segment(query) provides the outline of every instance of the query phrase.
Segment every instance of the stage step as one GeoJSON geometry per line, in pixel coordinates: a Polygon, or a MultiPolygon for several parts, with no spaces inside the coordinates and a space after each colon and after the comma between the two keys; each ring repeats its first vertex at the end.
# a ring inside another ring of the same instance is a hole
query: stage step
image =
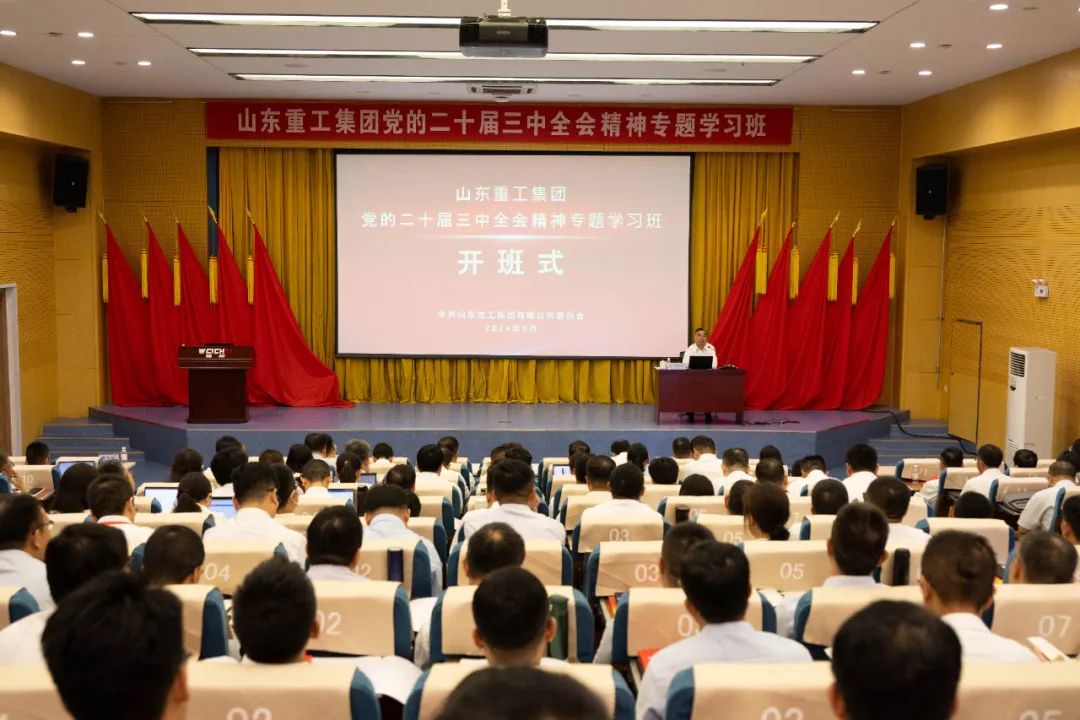
{"type": "Polygon", "coordinates": [[[937,457],[945,447],[960,446],[960,441],[948,437],[947,424],[936,420],[917,420],[902,423],[903,431],[894,424],[890,426],[889,434],[871,439],[867,442],[878,451],[879,464],[882,473],[891,473],[898,462],[906,458],[925,457],[937,457]]]}
{"type": "Polygon", "coordinates": [[[71,437],[94,438],[106,438],[113,437],[114,430],[112,424],[86,418],[58,418],[46,423],[43,427],[42,437],[71,437]]]}
{"type": "Polygon", "coordinates": [[[53,460],[62,456],[93,456],[105,454],[119,454],[122,447],[127,449],[128,459],[141,465],[146,463],[145,453],[132,447],[129,437],[115,435],[112,424],[88,418],[58,418],[44,424],[42,434],[38,439],[49,446],[50,455],[53,460]]]}

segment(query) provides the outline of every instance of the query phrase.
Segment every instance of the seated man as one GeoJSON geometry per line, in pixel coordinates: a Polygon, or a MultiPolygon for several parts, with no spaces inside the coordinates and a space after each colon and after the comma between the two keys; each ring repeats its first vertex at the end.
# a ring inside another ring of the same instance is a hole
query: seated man
{"type": "Polygon", "coordinates": [[[588,443],[581,440],[574,440],[569,444],[567,456],[572,469],[574,467],[573,458],[579,454],[583,454],[587,455],[591,453],[591,449],[588,443]]]}
{"type": "Polygon", "coordinates": [[[138,546],[146,542],[152,533],[150,528],[136,526],[133,522],[136,514],[133,489],[127,480],[113,475],[102,475],[90,485],[87,492],[88,501],[91,514],[98,523],[106,526],[115,527],[123,533],[127,541],[129,554],[138,546]]]}
{"type": "Polygon", "coordinates": [[[1026,448],[1022,448],[1015,451],[1011,466],[1018,468],[1034,468],[1038,467],[1038,454],[1034,451],[1026,448]]]}
{"type": "Polygon", "coordinates": [[[847,477],[843,482],[847,489],[851,501],[862,501],[864,492],[871,482],[877,477],[878,467],[878,457],[876,449],[867,444],[859,443],[854,445],[847,451],[845,459],[847,477]]]}
{"type": "Polygon", "coordinates": [[[627,454],[627,462],[636,465],[644,473],[648,476],[649,455],[647,447],[642,443],[636,442],[631,444],[627,454]]]}
{"type": "Polygon", "coordinates": [[[755,483],[745,480],[739,480],[730,486],[724,496],[724,504],[730,515],[736,516],[745,514],[745,507],[744,500],[746,492],[753,488],[755,483]]]}
{"type": "Polygon", "coordinates": [[[1041,530],[1037,530],[1027,534],[1021,539],[1010,568],[1009,582],[1021,584],[1061,584],[1072,583],[1077,569],[1078,557],[1076,548],[1060,535],[1041,530]]]}
{"type": "Polygon", "coordinates": [[[726,492],[726,487],[739,480],[747,480],[756,481],[755,477],[749,474],[749,455],[745,449],[737,447],[726,448],[721,457],[721,467],[723,474],[723,481],[718,487],[718,495],[723,487],[726,492]]]}
{"type": "Polygon", "coordinates": [[[1062,506],[1061,518],[1061,534],[1067,541],[1075,546],[1080,544],[1080,495],[1076,495],[1066,498],[1062,506]]]}
{"type": "Polygon", "coordinates": [[[50,449],[46,443],[39,441],[33,441],[28,444],[25,449],[25,464],[33,466],[36,465],[50,465],[50,449]]]}
{"type": "Polygon", "coordinates": [[[26,589],[33,597],[41,611],[48,611],[55,607],[49,591],[44,560],[47,545],[51,537],[51,522],[37,499],[29,495],[20,494],[0,497],[0,586],[26,589]]]}
{"type": "Polygon", "coordinates": [[[679,474],[679,466],[675,460],[669,457],[661,457],[652,460],[648,466],[648,474],[653,484],[664,485],[676,485],[679,474]]]}
{"type": "Polygon", "coordinates": [[[984,495],[976,492],[963,494],[957,499],[956,503],[950,510],[950,515],[958,518],[981,519],[988,519],[992,517],[993,510],[988,498],[984,495]]]}
{"type": "Polygon", "coordinates": [[[242,469],[248,462],[248,457],[246,453],[241,447],[234,445],[229,445],[215,453],[210,463],[210,470],[217,487],[214,491],[220,495],[227,495],[232,494],[233,490],[232,480],[234,475],[242,469]]]}
{"type": "Polygon", "coordinates": [[[394,451],[390,445],[384,442],[379,442],[373,446],[371,452],[372,460],[369,467],[371,472],[374,472],[380,476],[385,474],[393,465],[394,451]]]}
{"type": "MultiPolygon", "coordinates": [[[[717,492],[724,485],[725,471],[721,460],[717,457],[715,443],[709,436],[699,435],[692,439],[691,444],[693,460],[682,467],[683,478],[693,474],[703,475],[710,481],[717,492]]],[[[741,479],[753,479],[748,476],[741,479]]]]}
{"type": "Polygon", "coordinates": [[[178,598],[166,590],[147,587],[121,570],[104,574],[87,583],[60,602],[56,611],[48,621],[42,635],[43,654],[65,708],[78,720],[109,718],[117,720],[180,720],[186,716],[186,705],[189,698],[183,639],[182,608],[178,598]]]}
{"type": "MultiPolygon", "coordinates": [[[[91,523],[82,523],[67,527],[47,544],[45,555],[46,573],[51,596],[57,605],[80,586],[106,571],[123,568],[127,562],[126,541],[120,530],[91,523]]],[[[0,630],[0,665],[39,665],[43,663],[40,640],[45,624],[54,611],[49,609],[28,616],[0,630]]]]}
{"type": "Polygon", "coordinates": [[[831,478],[825,478],[815,483],[810,493],[811,501],[811,515],[836,515],[842,507],[848,504],[849,500],[847,488],[842,481],[831,478]]]}
{"type": "Polygon", "coordinates": [[[959,637],[964,660],[1000,662],[1037,662],[1035,655],[1018,642],[993,634],[982,620],[982,614],[993,602],[995,573],[997,564],[993,550],[985,538],[974,534],[955,531],[945,531],[932,536],[924,552],[922,562],[922,574],[919,581],[926,608],[953,628],[959,637]]]}
{"type": "Polygon", "coordinates": [[[375,540],[407,540],[411,542],[422,542],[428,554],[431,568],[431,586],[434,594],[438,595],[442,589],[442,570],[440,558],[434,545],[429,541],[408,528],[407,523],[410,516],[408,494],[398,486],[383,484],[372,487],[364,496],[366,529],[364,533],[365,538],[375,540]]]}
{"type": "Polygon", "coordinates": [[[832,668],[835,681],[828,693],[836,719],[844,720],[948,720],[956,711],[956,695],[961,669],[961,648],[955,633],[948,625],[910,602],[878,601],[855,613],[841,626],[834,639],[832,654],[832,668]]]}
{"type": "MultiPolygon", "coordinates": [[[[953,467],[963,467],[964,458],[964,454],[961,448],[953,446],[945,448],[940,454],[939,459],[939,470],[943,472],[946,468],[953,467]]],[[[929,508],[935,508],[940,488],[940,480],[937,476],[925,482],[920,492],[929,508]]]]}
{"type": "Polygon", "coordinates": [[[644,475],[638,467],[631,463],[626,463],[615,468],[610,480],[611,499],[595,506],[584,509],[579,522],[583,525],[588,522],[598,521],[602,519],[622,517],[630,515],[661,519],[658,513],[640,500],[644,492],[644,475]]]}
{"type": "Polygon", "coordinates": [[[630,447],[630,441],[623,439],[617,439],[611,443],[610,449],[611,457],[616,467],[628,462],[628,454],[630,447]]]}
{"type": "Polygon", "coordinates": [[[672,442],[672,456],[679,468],[679,481],[685,480],[686,475],[683,470],[693,461],[691,440],[684,436],[678,436],[672,442]]]}
{"type": "Polygon", "coordinates": [[[491,522],[503,522],[512,527],[525,539],[553,539],[565,545],[566,531],[560,522],[536,512],[539,502],[531,466],[518,460],[503,459],[488,470],[488,487],[498,503],[497,507],[469,512],[462,520],[462,535],[466,539],[484,525],[491,522]]]}
{"type": "Polygon", "coordinates": [[[332,437],[326,433],[309,433],[305,438],[305,443],[312,452],[312,458],[318,460],[328,461],[328,465],[333,463],[337,453],[336,445],[332,437]]]}
{"type": "Polygon", "coordinates": [[[826,462],[821,455],[809,455],[801,459],[800,477],[793,480],[789,478],[787,490],[790,495],[801,496],[805,487],[808,494],[818,482],[828,478],[826,462]]]}
{"type": "Polygon", "coordinates": [[[716,496],[716,489],[710,480],[703,475],[695,473],[687,476],[680,485],[679,496],[702,496],[704,497],[716,496]]]}
{"type": "Polygon", "coordinates": [[[786,489],[788,484],[788,477],[781,460],[774,458],[764,458],[759,461],[755,469],[755,478],[758,483],[770,483],[786,489]]]}
{"type": "Polygon", "coordinates": [[[233,596],[232,611],[232,625],[246,663],[279,665],[305,662],[305,651],[309,640],[319,638],[320,628],[316,615],[316,599],[313,586],[300,567],[278,555],[261,563],[245,577],[233,596]]]}
{"type": "Polygon", "coordinates": [[[234,477],[232,482],[235,491],[233,501],[237,511],[236,515],[209,529],[204,534],[204,541],[266,539],[275,541],[283,545],[290,560],[302,565],[306,558],[305,553],[306,539],[299,533],[273,521],[279,506],[276,483],[273,471],[267,466],[257,463],[248,463],[234,477]]]}
{"type": "Polygon", "coordinates": [[[911,493],[906,484],[894,476],[881,476],[871,482],[864,496],[864,501],[877,507],[885,513],[889,523],[888,545],[892,547],[911,548],[924,548],[929,541],[929,534],[919,529],[902,524],[903,519],[907,512],[910,504],[911,493]]]}
{"type": "Polygon", "coordinates": [[[309,561],[308,578],[313,581],[367,581],[365,577],[357,574],[363,535],[363,526],[355,511],[347,506],[332,506],[321,509],[313,518],[307,529],[306,553],[309,561]]]}
{"type": "Polygon", "coordinates": [[[330,466],[324,459],[314,459],[305,464],[300,478],[303,491],[305,497],[329,497],[329,486],[333,479],[330,466]]]}
{"type": "Polygon", "coordinates": [[[1000,447],[990,444],[985,444],[978,449],[976,463],[979,475],[968,480],[963,487],[961,494],[976,492],[988,498],[991,484],[995,479],[1004,476],[1002,468],[1004,454],[1000,447]]]}
{"type": "MultiPolygon", "coordinates": [[[[585,464],[585,470],[584,481],[588,489],[586,495],[577,497],[588,497],[598,502],[603,502],[611,499],[610,479],[615,467],[613,460],[606,456],[594,455],[589,457],[585,464]]],[[[557,510],[561,513],[567,507],[569,497],[563,494],[560,499],[560,506],[557,510]]],[[[575,476],[579,477],[577,472],[580,468],[580,459],[579,464],[575,469],[575,476]]]]}
{"type": "Polygon", "coordinates": [[[682,586],[687,596],[686,609],[702,628],[700,633],[662,649],[652,658],[643,677],[637,700],[637,719],[642,720],[659,720],[665,717],[668,689],[676,673],[700,663],[717,662],[752,662],[765,663],[810,662],[812,657],[802,645],[770,633],[756,631],[744,620],[750,595],[753,591],[748,560],[740,548],[730,544],[706,541],[698,544],[685,555],[680,577],[682,586]]]}
{"type": "Polygon", "coordinates": [[[565,662],[546,657],[547,646],[556,633],[556,620],[549,614],[548,595],[543,584],[531,573],[520,567],[505,567],[488,574],[480,583],[473,596],[472,613],[475,625],[473,633],[474,642],[483,652],[488,664],[494,667],[539,667],[552,664],[561,665],[565,662]]]}
{"type": "Polygon", "coordinates": [[[200,536],[190,528],[177,525],[168,525],[157,528],[146,542],[141,569],[143,579],[148,585],[157,586],[188,584],[197,584],[200,579],[205,556],[205,551],[200,536]]]}
{"type": "Polygon", "coordinates": [[[1019,518],[1017,530],[1018,534],[1022,535],[1033,530],[1053,530],[1051,523],[1057,501],[1057,496],[1060,489],[1072,487],[1077,484],[1077,468],[1070,463],[1063,461],[1055,461],[1048,470],[1048,487],[1036,492],[1030,497],[1019,518]]]}
{"type": "Polygon", "coordinates": [[[504,720],[511,718],[526,720],[593,720],[605,717],[607,712],[602,701],[597,695],[571,676],[555,672],[548,672],[532,667],[483,668],[466,676],[450,694],[438,717],[442,720],[504,720]]]}
{"type": "Polygon", "coordinates": [[[420,448],[417,454],[415,489],[419,494],[425,491],[436,491],[441,492],[455,483],[443,478],[440,474],[443,470],[444,454],[442,449],[437,445],[429,444],[420,448]]]}

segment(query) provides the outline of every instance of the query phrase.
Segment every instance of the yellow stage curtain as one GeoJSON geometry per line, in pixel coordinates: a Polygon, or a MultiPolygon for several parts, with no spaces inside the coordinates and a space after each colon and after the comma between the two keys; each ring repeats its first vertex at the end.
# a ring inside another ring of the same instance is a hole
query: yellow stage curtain
{"type": "MultiPolygon", "coordinates": [[[[332,149],[222,148],[220,152],[220,219],[240,266],[252,246],[247,210],[258,225],[302,331],[318,357],[335,368],[347,398],[360,402],[561,402],[646,403],[654,401],[655,379],[651,360],[398,359],[334,358],[335,310],[335,248],[333,156],[332,149]]],[[[771,208],[766,234],[774,255],[794,212],[797,173],[795,155],[776,153],[708,153],[696,155],[691,248],[691,328],[698,324],[711,328],[762,209],[771,208]]],[[[377,312],[393,298],[372,298],[370,307],[356,308],[356,312],[377,312]]],[[[633,332],[633,326],[612,326],[612,332],[633,332]]],[[[374,269],[357,269],[356,282],[374,269]]],[[[647,275],[641,276],[642,289],[651,286],[647,275]]],[[[402,293],[413,291],[403,284],[402,293]]]]}

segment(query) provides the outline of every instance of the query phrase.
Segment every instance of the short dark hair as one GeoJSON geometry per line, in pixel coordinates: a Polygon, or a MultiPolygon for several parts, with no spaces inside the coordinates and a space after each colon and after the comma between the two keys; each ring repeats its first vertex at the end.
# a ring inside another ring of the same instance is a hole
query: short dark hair
{"type": "Polygon", "coordinates": [[[187,473],[195,472],[202,473],[203,469],[203,458],[200,452],[192,448],[185,448],[176,453],[172,461],[170,472],[170,482],[178,482],[187,473]]]}
{"type": "Polygon", "coordinates": [[[1062,506],[1061,516],[1063,524],[1068,524],[1073,533],[1076,537],[1080,538],[1080,495],[1074,495],[1066,498],[1062,506]]]}
{"type": "Polygon", "coordinates": [[[869,484],[864,494],[864,500],[877,507],[884,512],[889,521],[900,521],[906,514],[910,504],[911,492],[905,483],[894,476],[879,476],[869,484]]]}
{"type": "Polygon", "coordinates": [[[128,481],[114,476],[101,476],[88,487],[88,501],[91,513],[95,518],[99,518],[110,515],[122,515],[126,508],[127,503],[133,496],[133,491],[128,481]]]}
{"type": "Polygon", "coordinates": [[[523,564],[526,553],[525,542],[521,535],[508,524],[501,522],[492,522],[482,526],[469,537],[466,552],[466,560],[473,575],[483,577],[500,568],[519,566],[523,564]]]}
{"type": "Polygon", "coordinates": [[[591,451],[589,444],[582,440],[574,440],[569,444],[568,449],[567,457],[571,458],[581,453],[589,454],[591,451]]]}
{"type": "Polygon", "coordinates": [[[383,483],[372,487],[364,495],[365,512],[372,513],[384,508],[403,510],[409,508],[409,496],[406,490],[396,485],[383,483]]]}
{"type": "Polygon", "coordinates": [[[692,445],[690,439],[684,436],[678,436],[672,442],[671,446],[673,456],[677,458],[685,458],[690,456],[692,452],[692,445]]]}
{"type": "Polygon", "coordinates": [[[615,469],[615,464],[611,457],[600,455],[594,455],[589,458],[586,467],[586,473],[588,478],[594,482],[605,483],[609,483],[612,474],[615,469]]]}
{"type": "Polygon", "coordinates": [[[673,526],[665,536],[662,545],[661,557],[663,561],[665,573],[670,577],[681,581],[681,574],[683,562],[686,554],[690,549],[703,542],[715,541],[715,536],[707,527],[693,522],[682,522],[673,526]]]}
{"type": "Polygon", "coordinates": [[[31,495],[20,494],[18,495],[0,496],[0,550],[20,549],[26,544],[28,536],[42,526],[44,512],[40,502],[31,495]]]}
{"type": "Polygon", "coordinates": [[[589,454],[583,452],[575,455],[570,458],[570,467],[577,483],[582,484],[586,482],[587,466],[590,456],[589,454]]]}
{"type": "Polygon", "coordinates": [[[755,476],[758,482],[765,482],[779,485],[783,484],[785,477],[785,470],[781,460],[771,457],[767,457],[759,461],[755,468],[755,476]]]}
{"type": "Polygon", "coordinates": [[[1073,479],[1075,481],[1077,470],[1076,466],[1067,461],[1056,461],[1049,466],[1047,473],[1048,477],[1052,478],[1057,477],[1064,477],[1073,479]]]}
{"type": "Polygon", "coordinates": [[[783,458],[779,449],[775,446],[771,444],[767,444],[760,448],[758,455],[759,462],[764,459],[773,458],[783,463],[783,458]]]}
{"type": "Polygon", "coordinates": [[[366,441],[358,439],[354,439],[347,442],[344,447],[344,452],[359,457],[361,463],[371,458],[372,452],[370,444],[366,441]]]}
{"type": "Polygon", "coordinates": [[[790,500],[782,488],[772,483],[754,483],[745,493],[743,497],[744,516],[751,517],[759,528],[768,535],[770,540],[789,540],[790,534],[786,526],[790,518],[790,500]]]}
{"type": "Polygon", "coordinates": [[[457,438],[451,435],[447,435],[440,438],[437,444],[444,449],[449,449],[454,455],[458,454],[460,446],[457,438]]]}
{"type": "Polygon", "coordinates": [[[625,439],[615,439],[610,446],[610,452],[614,455],[620,454],[629,451],[631,445],[629,441],[625,439]]]}
{"type": "Polygon", "coordinates": [[[163,717],[170,691],[185,660],[181,603],[176,596],[165,590],[145,587],[136,579],[121,571],[106,573],[86,584],[61,603],[46,623],[41,639],[43,655],[66,709],[76,718],[115,718],[121,720],[163,717]]]}
{"type": "Polygon", "coordinates": [[[635,465],[643,471],[649,459],[649,455],[647,447],[641,443],[636,442],[632,443],[627,453],[627,462],[635,465]]]}
{"type": "Polygon", "coordinates": [[[323,460],[319,459],[314,459],[306,463],[302,471],[302,478],[307,481],[321,482],[331,477],[332,475],[329,464],[323,460]]]}
{"type": "Polygon", "coordinates": [[[987,519],[992,517],[992,507],[988,498],[980,493],[976,492],[962,493],[956,501],[954,509],[954,516],[960,518],[966,518],[987,519]]]}
{"type": "Polygon", "coordinates": [[[691,445],[692,449],[702,453],[715,453],[716,449],[715,443],[710,437],[702,435],[697,435],[691,441],[691,445]]]}
{"type": "Polygon", "coordinates": [[[750,586],[750,569],[748,561],[742,549],[735,545],[713,541],[704,541],[693,546],[684,556],[680,575],[681,585],[689,601],[709,624],[742,621],[748,607],[748,593],[750,586]]]}
{"type": "Polygon", "coordinates": [[[357,478],[361,471],[362,465],[364,460],[358,455],[347,450],[338,454],[335,461],[337,475],[339,482],[346,483],[356,482],[357,478]]]}
{"type": "Polygon", "coordinates": [[[279,451],[273,448],[262,451],[258,457],[258,461],[263,464],[271,465],[276,464],[284,464],[285,460],[285,456],[279,451]]]}
{"type": "Polygon", "coordinates": [[[442,449],[438,445],[432,444],[428,444],[421,447],[417,453],[416,460],[416,467],[419,472],[429,472],[438,473],[442,466],[444,458],[442,449]]]}
{"type": "Polygon", "coordinates": [[[231,447],[243,449],[243,445],[241,441],[234,436],[228,435],[223,435],[218,438],[215,443],[215,454],[231,447]]]}
{"type": "Polygon", "coordinates": [[[824,457],[820,455],[806,455],[802,460],[802,471],[818,470],[822,472],[827,472],[828,470],[827,463],[824,457]]]}
{"type": "Polygon", "coordinates": [[[745,468],[749,466],[749,454],[744,448],[736,447],[729,447],[724,450],[721,456],[722,463],[728,467],[741,467],[745,468]]]}
{"type": "Polygon", "coordinates": [[[849,448],[845,456],[845,461],[851,468],[854,472],[876,472],[878,465],[878,455],[875,448],[865,443],[857,443],[849,448]]]}
{"type": "Polygon", "coordinates": [[[525,649],[540,639],[546,630],[549,616],[548,595],[544,586],[531,572],[519,567],[504,567],[487,574],[479,584],[473,596],[472,612],[477,631],[487,645],[494,649],[508,651],[525,649]]]}
{"type": "Polygon", "coordinates": [[[123,462],[118,459],[112,458],[107,459],[99,459],[98,463],[99,477],[110,475],[118,477],[127,480],[128,475],[127,470],[123,462]]]}
{"type": "Polygon", "coordinates": [[[452,692],[435,720],[505,720],[510,717],[519,720],[594,720],[608,715],[600,698],[573,677],[561,673],[549,672],[533,667],[488,668],[468,674],[452,692]]]}
{"type": "Polygon", "coordinates": [[[228,484],[232,482],[237,472],[247,464],[248,460],[246,453],[239,447],[235,445],[231,445],[217,452],[211,460],[210,465],[211,472],[219,486],[228,484]]]}
{"type": "Polygon", "coordinates": [[[751,481],[747,480],[738,480],[726,489],[725,500],[729,515],[736,515],[740,516],[745,514],[745,510],[744,501],[746,492],[755,484],[751,481]]]}
{"type": "Polygon", "coordinates": [[[177,500],[172,512],[203,512],[199,502],[212,495],[212,485],[202,472],[189,472],[180,477],[177,487],[177,500]]]}
{"type": "Polygon", "coordinates": [[[97,479],[99,474],[96,466],[78,461],[67,468],[61,477],[54,494],[50,501],[49,508],[50,512],[65,513],[81,513],[89,508],[87,496],[89,485],[97,479]]]}
{"type": "Polygon", "coordinates": [[[416,482],[416,469],[407,464],[398,464],[390,468],[384,475],[384,484],[389,485],[395,485],[405,490],[410,491],[414,490],[416,482]]]}
{"type": "Polygon", "coordinates": [[[1022,564],[1026,582],[1030,584],[1064,584],[1073,582],[1078,560],[1076,548],[1059,535],[1041,530],[1026,533],[1019,541],[1018,556],[1022,564]]]}
{"type": "Polygon", "coordinates": [[[613,498],[632,499],[640,499],[644,489],[644,474],[637,466],[628,462],[616,467],[610,478],[610,487],[613,498]]]}
{"type": "Polygon", "coordinates": [[[296,489],[297,484],[293,472],[288,466],[283,463],[275,463],[268,466],[272,476],[277,493],[278,501],[278,509],[280,510],[287,505],[296,489]]]}
{"type": "Polygon", "coordinates": [[[790,473],[791,477],[800,477],[802,474],[804,459],[800,457],[793,461],[791,466],[790,473]]]}
{"type": "Polygon", "coordinates": [[[331,506],[322,509],[313,518],[307,529],[307,556],[311,565],[324,564],[344,566],[350,566],[362,543],[363,533],[363,526],[355,511],[345,506],[331,506]]]}
{"type": "Polygon", "coordinates": [[[316,599],[313,586],[300,566],[281,556],[275,556],[256,566],[243,580],[233,595],[233,627],[243,653],[255,662],[270,664],[283,664],[292,662],[306,647],[316,615],[316,599]]]}
{"type": "Polygon", "coordinates": [[[871,604],[851,616],[840,628],[834,639],[832,655],[832,671],[849,720],[947,720],[952,714],[961,668],[961,646],[955,631],[948,625],[925,610],[911,603],[881,600],[871,604]]]}
{"type": "Polygon", "coordinates": [[[1038,466],[1038,454],[1034,451],[1026,448],[1022,448],[1015,451],[1012,461],[1013,466],[1019,468],[1034,468],[1038,466]]]}
{"type": "Polygon", "coordinates": [[[989,468],[997,468],[1001,466],[1004,460],[1004,454],[1001,448],[992,444],[984,444],[978,448],[977,457],[985,465],[989,468]]]}
{"type": "Polygon", "coordinates": [[[24,452],[27,465],[44,465],[49,464],[50,460],[49,456],[50,450],[46,443],[39,441],[32,441],[26,447],[24,452]]]}
{"type": "Polygon", "coordinates": [[[681,496],[716,496],[716,491],[710,480],[706,476],[694,473],[686,477],[681,484],[679,494],[681,496]]]}
{"type": "Polygon", "coordinates": [[[939,456],[940,461],[947,467],[962,467],[964,460],[964,454],[962,449],[955,446],[949,446],[942,450],[939,456]]]}
{"type": "Polygon", "coordinates": [[[182,583],[193,571],[204,563],[205,552],[200,535],[188,527],[177,525],[167,525],[155,529],[145,545],[141,571],[144,579],[150,585],[158,586],[182,583]]]}
{"type": "Polygon", "coordinates": [[[504,459],[490,466],[488,473],[488,482],[492,487],[497,499],[509,497],[529,496],[535,492],[534,475],[531,465],[512,459],[504,459]]]}
{"type": "Polygon", "coordinates": [[[305,465],[313,459],[312,449],[307,444],[293,444],[290,447],[286,457],[285,464],[295,473],[301,473],[305,465]]]}
{"type": "Polygon", "coordinates": [[[886,545],[889,533],[888,520],[881,510],[867,503],[849,503],[837,512],[830,535],[834,560],[842,575],[861,576],[869,575],[880,564],[886,545]]]}
{"type": "Polygon", "coordinates": [[[278,490],[274,472],[268,466],[257,463],[247,463],[235,473],[233,480],[235,500],[239,503],[261,502],[269,492],[278,490]]]}
{"type": "Polygon", "coordinates": [[[328,451],[334,446],[334,442],[332,436],[326,433],[318,432],[314,432],[308,434],[305,438],[305,444],[314,452],[324,453],[328,451]]]}
{"type": "Polygon", "coordinates": [[[951,530],[940,532],[931,536],[924,550],[922,564],[922,576],[944,603],[949,605],[964,604],[981,611],[983,607],[992,598],[997,563],[993,549],[984,537],[970,533],[951,530]]]}
{"type": "Polygon", "coordinates": [[[654,484],[663,485],[673,485],[677,483],[679,472],[679,467],[676,461],[669,457],[662,457],[652,460],[649,464],[648,469],[650,478],[654,484]]]}
{"type": "Polygon", "coordinates": [[[128,561],[127,542],[123,533],[114,527],[88,523],[78,523],[67,527],[48,543],[45,554],[46,576],[53,600],[58,604],[73,591],[95,577],[106,571],[123,568],[128,561]]]}
{"type": "Polygon", "coordinates": [[[513,443],[508,446],[503,453],[503,459],[511,459],[518,460],[530,465],[533,463],[533,457],[530,451],[523,446],[517,443],[513,443]]]}
{"type": "Polygon", "coordinates": [[[382,442],[378,442],[372,448],[372,457],[376,459],[384,459],[391,460],[394,456],[394,450],[388,443],[382,442]]]}
{"type": "Polygon", "coordinates": [[[705,328],[701,327],[697,327],[694,331],[695,336],[697,332],[703,332],[708,333],[708,332],[705,328]]]}

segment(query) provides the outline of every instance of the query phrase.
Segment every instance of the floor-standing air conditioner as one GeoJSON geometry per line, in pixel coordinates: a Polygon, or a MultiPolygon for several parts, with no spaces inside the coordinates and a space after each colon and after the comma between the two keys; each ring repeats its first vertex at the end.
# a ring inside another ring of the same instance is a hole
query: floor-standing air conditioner
{"type": "Polygon", "coordinates": [[[1006,442],[1006,462],[1011,464],[1014,453],[1019,449],[1029,449],[1035,451],[1040,458],[1052,457],[1055,386],[1056,352],[1041,348],[1015,348],[1010,348],[1009,359],[1006,442]]]}

